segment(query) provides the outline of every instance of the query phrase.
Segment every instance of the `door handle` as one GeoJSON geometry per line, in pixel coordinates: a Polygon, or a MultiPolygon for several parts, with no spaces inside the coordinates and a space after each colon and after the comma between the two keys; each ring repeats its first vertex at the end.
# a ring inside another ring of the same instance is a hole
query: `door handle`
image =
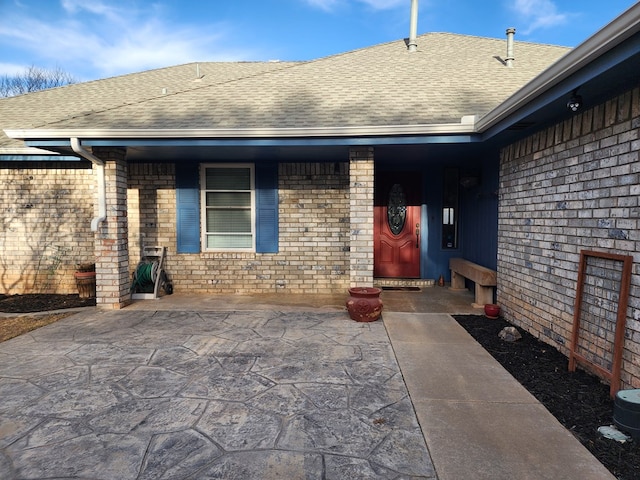
{"type": "Polygon", "coordinates": [[[420,232],[420,224],[418,223],[416,223],[416,231],[415,229],[416,235],[416,248],[419,248],[420,232]]]}

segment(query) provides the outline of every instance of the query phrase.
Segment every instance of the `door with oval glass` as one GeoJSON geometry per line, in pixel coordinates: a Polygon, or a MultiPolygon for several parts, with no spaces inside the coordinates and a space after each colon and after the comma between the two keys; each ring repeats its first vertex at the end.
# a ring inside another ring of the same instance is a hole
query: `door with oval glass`
{"type": "Polygon", "coordinates": [[[420,222],[421,176],[420,172],[381,172],[376,175],[375,190],[374,223],[374,277],[420,278],[420,244],[421,227],[420,222]]]}

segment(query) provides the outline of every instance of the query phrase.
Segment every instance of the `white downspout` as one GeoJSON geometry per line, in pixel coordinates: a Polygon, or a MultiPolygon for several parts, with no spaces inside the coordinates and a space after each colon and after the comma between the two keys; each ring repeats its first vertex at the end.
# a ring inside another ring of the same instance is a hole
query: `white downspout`
{"type": "Polygon", "coordinates": [[[100,223],[106,220],[106,189],[104,161],[100,159],[84,148],[77,137],[73,137],[70,139],[72,150],[82,157],[90,161],[95,165],[97,173],[98,214],[99,215],[91,220],[91,231],[97,231],[100,223]]]}

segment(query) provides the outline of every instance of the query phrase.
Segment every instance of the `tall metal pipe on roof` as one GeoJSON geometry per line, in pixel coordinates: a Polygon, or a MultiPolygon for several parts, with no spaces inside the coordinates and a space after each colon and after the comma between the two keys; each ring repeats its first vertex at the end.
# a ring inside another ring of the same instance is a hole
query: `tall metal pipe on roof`
{"type": "Polygon", "coordinates": [[[417,33],[418,11],[418,0],[412,0],[411,5],[410,30],[408,48],[409,52],[413,52],[417,51],[417,33]]]}
{"type": "Polygon", "coordinates": [[[516,29],[511,27],[506,30],[507,40],[507,55],[505,60],[506,62],[506,66],[510,68],[513,67],[514,55],[513,50],[514,52],[514,37],[516,29]]]}

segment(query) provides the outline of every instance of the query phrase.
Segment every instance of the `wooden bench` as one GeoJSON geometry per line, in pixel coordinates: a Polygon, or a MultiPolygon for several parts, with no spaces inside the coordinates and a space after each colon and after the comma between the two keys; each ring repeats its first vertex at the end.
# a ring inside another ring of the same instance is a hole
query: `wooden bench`
{"type": "Polygon", "coordinates": [[[450,258],[449,265],[451,272],[451,289],[456,290],[465,290],[465,279],[469,279],[475,283],[475,300],[474,307],[482,307],[486,304],[493,304],[493,289],[497,284],[497,272],[464,259],[460,258],[450,258]]]}

